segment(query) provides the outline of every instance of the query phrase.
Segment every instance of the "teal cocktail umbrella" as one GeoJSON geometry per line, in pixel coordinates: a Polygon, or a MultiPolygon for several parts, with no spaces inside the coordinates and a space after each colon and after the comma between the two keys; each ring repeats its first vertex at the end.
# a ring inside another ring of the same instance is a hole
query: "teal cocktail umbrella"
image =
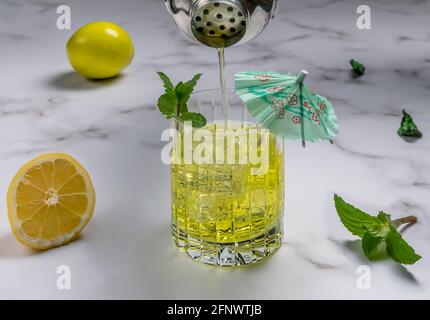
{"type": "Polygon", "coordinates": [[[261,124],[274,134],[289,139],[301,139],[304,147],[306,141],[314,142],[322,140],[330,140],[334,138],[338,132],[338,123],[336,114],[330,101],[323,97],[314,93],[309,87],[304,84],[304,80],[308,74],[305,70],[298,75],[288,74],[283,74],[275,72],[245,72],[237,73],[235,79],[237,95],[244,101],[247,108],[256,121],[261,124]]]}

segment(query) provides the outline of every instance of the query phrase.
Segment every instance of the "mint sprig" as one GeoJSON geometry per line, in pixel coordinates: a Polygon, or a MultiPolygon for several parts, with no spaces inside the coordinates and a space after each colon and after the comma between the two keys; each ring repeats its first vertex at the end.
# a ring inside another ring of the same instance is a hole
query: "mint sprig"
{"type": "Polygon", "coordinates": [[[162,72],[158,72],[158,74],[163,83],[166,92],[158,99],[158,107],[160,111],[168,120],[173,118],[180,122],[190,121],[193,127],[199,128],[203,127],[207,124],[207,120],[201,113],[188,112],[188,102],[195,87],[202,74],[196,74],[189,82],[179,82],[175,87],[167,75],[162,72]]]}
{"type": "Polygon", "coordinates": [[[399,226],[405,223],[414,223],[417,221],[416,217],[411,216],[395,220],[391,220],[391,216],[381,211],[376,217],[368,214],[346,202],[339,196],[335,193],[334,198],[335,206],[340,219],[344,226],[353,234],[362,239],[362,248],[365,255],[372,261],[381,249],[385,249],[388,255],[397,262],[403,264],[413,264],[419,260],[421,256],[415,253],[414,249],[405,241],[397,230],[399,226]]]}

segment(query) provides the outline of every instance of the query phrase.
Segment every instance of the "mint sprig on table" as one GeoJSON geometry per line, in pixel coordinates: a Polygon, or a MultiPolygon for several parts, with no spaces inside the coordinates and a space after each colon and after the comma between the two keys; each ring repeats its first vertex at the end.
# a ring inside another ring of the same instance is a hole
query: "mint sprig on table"
{"type": "Polygon", "coordinates": [[[362,248],[364,253],[370,260],[374,260],[377,254],[380,250],[385,248],[387,254],[395,261],[402,264],[413,264],[419,260],[421,256],[415,253],[414,249],[405,241],[397,230],[400,225],[407,223],[416,223],[418,219],[414,216],[410,216],[392,221],[390,216],[382,211],[379,212],[378,216],[372,216],[366,213],[346,202],[339,196],[335,194],[334,197],[335,206],[340,219],[344,226],[353,234],[362,239],[362,248]]]}
{"type": "Polygon", "coordinates": [[[201,113],[188,112],[188,102],[197,83],[201,76],[201,74],[196,74],[189,82],[179,82],[175,87],[167,75],[162,72],[157,72],[164,85],[165,93],[158,99],[158,107],[161,113],[166,116],[167,119],[175,119],[181,122],[190,121],[193,127],[200,128],[206,126],[207,120],[201,113]]]}

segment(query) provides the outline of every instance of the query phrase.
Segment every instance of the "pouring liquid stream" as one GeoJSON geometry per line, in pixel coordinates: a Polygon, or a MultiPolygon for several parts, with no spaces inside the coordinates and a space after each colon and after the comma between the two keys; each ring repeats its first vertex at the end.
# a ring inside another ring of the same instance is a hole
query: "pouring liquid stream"
{"type": "Polygon", "coordinates": [[[220,83],[222,98],[222,113],[224,125],[226,129],[228,125],[229,109],[227,95],[226,89],[225,70],[225,48],[218,48],[219,68],[220,83]]]}

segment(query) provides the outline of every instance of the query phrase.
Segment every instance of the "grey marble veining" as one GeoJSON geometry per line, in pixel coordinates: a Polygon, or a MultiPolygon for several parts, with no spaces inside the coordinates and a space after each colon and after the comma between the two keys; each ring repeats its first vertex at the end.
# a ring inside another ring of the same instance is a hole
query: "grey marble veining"
{"type": "Polygon", "coordinates": [[[304,150],[295,142],[286,143],[286,203],[285,244],[277,254],[265,263],[243,270],[220,270],[196,264],[177,252],[169,238],[169,170],[160,161],[160,134],[168,125],[154,106],[162,88],[155,71],[162,70],[179,82],[198,72],[205,73],[198,89],[216,88],[218,76],[216,51],[190,43],[178,30],[168,15],[161,0],[91,1],[48,1],[0,0],[0,223],[0,298],[271,298],[275,299],[320,298],[430,298],[430,159],[430,38],[429,27],[430,1],[379,0],[371,2],[373,29],[365,32],[355,27],[357,5],[362,1],[340,0],[280,0],[278,15],[264,33],[253,42],[226,51],[228,82],[232,87],[234,72],[248,70],[294,72],[306,69],[310,72],[308,83],[314,90],[332,100],[340,119],[341,131],[334,144],[311,144],[304,150]],[[38,154],[47,151],[70,152],[87,167],[93,178],[98,200],[94,218],[78,241],[64,247],[38,254],[24,248],[14,240],[8,225],[5,200],[8,183],[21,164],[38,154]],[[122,24],[131,34],[137,50],[133,63],[119,78],[103,82],[87,81],[73,73],[66,59],[65,46],[74,29],[93,20],[108,20],[122,24]],[[403,235],[424,258],[415,265],[404,267],[389,261],[368,262],[361,252],[359,242],[340,225],[332,200],[334,192],[363,209],[375,214],[382,209],[396,218],[411,214],[417,215],[419,223],[403,231],[403,235]],[[413,114],[425,137],[413,143],[406,142],[396,135],[403,107],[413,114]],[[56,265],[69,264],[73,274],[72,291],[56,290],[56,265]],[[67,3],[72,9],[72,30],[56,30],[56,6],[67,3]],[[372,290],[357,290],[357,268],[367,264],[372,270],[372,290]],[[363,61],[369,70],[362,78],[352,78],[348,62],[352,58],[363,61]]]}

